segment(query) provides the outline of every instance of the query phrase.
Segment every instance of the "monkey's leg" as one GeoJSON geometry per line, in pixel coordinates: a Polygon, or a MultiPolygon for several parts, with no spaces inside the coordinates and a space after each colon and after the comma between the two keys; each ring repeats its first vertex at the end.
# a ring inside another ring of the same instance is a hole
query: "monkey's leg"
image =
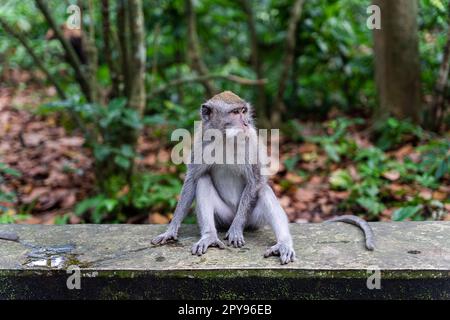
{"type": "Polygon", "coordinates": [[[254,225],[257,226],[262,221],[270,224],[275,234],[277,243],[266,251],[264,255],[265,257],[274,256],[279,256],[281,264],[286,264],[295,260],[295,253],[293,246],[292,238],[289,231],[287,217],[273,191],[269,185],[265,185],[260,191],[257,204],[249,222],[250,226],[254,225]]]}
{"type": "Polygon", "coordinates": [[[209,175],[203,175],[198,181],[196,191],[196,208],[198,223],[200,227],[201,237],[199,241],[193,245],[191,250],[192,254],[200,255],[205,254],[209,246],[215,246],[221,249],[225,248],[225,245],[218,239],[217,232],[215,225],[214,215],[215,213],[219,216],[221,220],[231,220],[233,215],[231,210],[223,201],[218,194],[209,175]]]}

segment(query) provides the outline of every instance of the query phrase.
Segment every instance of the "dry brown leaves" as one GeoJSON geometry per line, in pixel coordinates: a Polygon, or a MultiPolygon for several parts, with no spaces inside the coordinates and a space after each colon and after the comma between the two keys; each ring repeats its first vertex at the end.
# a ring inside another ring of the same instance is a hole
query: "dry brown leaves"
{"type": "Polygon", "coordinates": [[[76,202],[88,195],[93,186],[92,160],[87,150],[83,148],[84,139],[76,133],[68,134],[64,128],[56,126],[54,116],[44,117],[34,115],[30,112],[10,107],[11,100],[8,100],[3,88],[0,103],[0,161],[22,173],[20,178],[9,178],[6,182],[8,188],[16,192],[18,201],[17,205],[21,208],[36,214],[25,223],[52,223],[55,216],[72,209],[76,202]]]}

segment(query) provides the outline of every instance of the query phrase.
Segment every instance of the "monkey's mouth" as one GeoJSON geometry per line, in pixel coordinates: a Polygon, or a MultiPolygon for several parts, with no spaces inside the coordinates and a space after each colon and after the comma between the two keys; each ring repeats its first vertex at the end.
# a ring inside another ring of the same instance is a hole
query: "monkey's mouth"
{"type": "Polygon", "coordinates": [[[231,127],[225,129],[225,133],[226,137],[235,137],[239,135],[245,135],[248,133],[248,129],[245,127],[239,128],[241,127],[231,127]]]}

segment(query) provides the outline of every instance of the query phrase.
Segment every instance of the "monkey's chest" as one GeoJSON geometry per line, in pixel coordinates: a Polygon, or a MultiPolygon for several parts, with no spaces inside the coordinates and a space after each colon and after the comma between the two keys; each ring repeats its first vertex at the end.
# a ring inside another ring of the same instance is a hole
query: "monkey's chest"
{"type": "Polygon", "coordinates": [[[233,165],[220,165],[214,167],[211,171],[211,175],[214,185],[222,200],[234,210],[238,210],[237,209],[241,196],[242,192],[245,186],[245,181],[238,167],[233,165]]]}

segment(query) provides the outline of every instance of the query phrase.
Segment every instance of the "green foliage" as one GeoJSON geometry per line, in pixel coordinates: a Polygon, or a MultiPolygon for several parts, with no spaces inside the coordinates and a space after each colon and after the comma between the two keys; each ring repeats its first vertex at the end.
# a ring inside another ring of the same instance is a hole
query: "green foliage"
{"type": "Polygon", "coordinates": [[[118,200],[113,198],[109,198],[103,195],[97,195],[97,196],[90,198],[84,200],[78,204],[75,210],[75,214],[80,216],[85,213],[89,210],[90,214],[90,220],[94,223],[98,223],[102,222],[103,218],[105,218],[107,214],[112,213],[116,209],[119,204],[118,200]]]}
{"type": "Polygon", "coordinates": [[[416,215],[419,213],[423,207],[422,205],[417,205],[415,206],[406,206],[396,210],[393,214],[392,219],[395,221],[402,221],[408,218],[411,219],[418,216],[416,215]]]}
{"type": "Polygon", "coordinates": [[[130,133],[138,131],[144,126],[137,111],[127,107],[126,99],[122,98],[111,100],[107,106],[103,106],[93,103],[84,103],[78,96],[64,101],[54,102],[41,106],[38,111],[42,114],[58,111],[65,111],[79,119],[79,122],[85,135],[87,147],[92,148],[95,159],[101,162],[111,159],[120,167],[127,170],[131,165],[131,161],[135,156],[134,147],[124,142],[130,133]]]}
{"type": "Polygon", "coordinates": [[[7,192],[3,190],[2,185],[4,182],[7,176],[15,177],[19,177],[22,175],[18,171],[9,167],[5,164],[1,162],[0,163],[0,212],[5,211],[8,209],[1,203],[12,203],[16,202],[16,194],[12,192],[7,192]]]}
{"type": "MultiPolygon", "coordinates": [[[[198,118],[198,105],[205,97],[204,88],[197,82],[189,82],[169,89],[148,99],[144,117],[128,107],[125,98],[113,99],[104,105],[88,103],[79,97],[80,92],[70,69],[64,61],[62,48],[58,41],[48,41],[43,39],[49,27],[30,1],[6,1],[0,5],[0,15],[10,24],[25,34],[32,47],[61,85],[70,99],[45,105],[40,108],[41,113],[59,111],[70,115],[69,128],[82,130],[94,158],[98,187],[94,195],[77,206],[77,214],[91,222],[114,221],[125,221],[128,215],[153,209],[168,213],[174,208],[181,183],[177,176],[166,174],[144,174],[134,171],[134,164],[137,154],[132,138],[145,126],[151,126],[153,136],[168,142],[167,135],[171,128],[192,128],[193,121],[198,118]]],[[[304,6],[296,37],[295,57],[285,93],[286,117],[296,117],[308,113],[321,117],[333,109],[367,115],[375,104],[372,33],[366,26],[368,0],[307,0],[304,6]]],[[[324,127],[326,134],[305,139],[319,146],[327,158],[327,165],[333,166],[329,181],[333,189],[349,191],[350,196],[343,206],[363,208],[374,217],[383,211],[388,197],[384,189],[391,182],[385,177],[388,172],[398,172],[399,182],[434,189],[448,177],[450,164],[449,155],[450,143],[448,139],[431,139],[418,127],[408,122],[389,118],[375,129],[374,146],[361,148],[351,133],[352,128],[363,123],[361,119],[338,118],[327,122],[324,127]],[[385,152],[407,143],[420,146],[414,150],[422,157],[420,161],[408,158],[401,162],[385,152]],[[354,162],[354,172],[343,165],[354,162]]],[[[237,1],[222,0],[218,1],[194,1],[203,58],[210,72],[216,74],[233,74],[256,79],[252,64],[249,33],[245,14],[237,1]]],[[[155,0],[153,5],[144,7],[148,67],[153,69],[147,75],[146,89],[149,93],[173,80],[191,77],[195,75],[185,59],[188,38],[185,20],[184,1],[155,0]]],[[[263,74],[268,80],[264,90],[267,106],[271,105],[276,96],[287,26],[292,1],[252,1],[263,74]]],[[[428,95],[433,89],[446,38],[448,0],[421,0],[419,13],[420,45],[423,91],[428,95]]],[[[0,75],[8,67],[35,71],[35,64],[21,45],[2,31],[0,41],[0,75]]],[[[398,219],[419,218],[429,203],[416,197],[397,206],[407,206],[394,215],[398,219]]],[[[214,79],[214,84],[220,89],[232,90],[249,101],[258,102],[258,90],[227,81],[214,79]]],[[[109,87],[111,73],[105,61],[105,55],[100,54],[97,78],[100,87],[109,87]]],[[[59,26],[66,18],[67,2],[48,0],[59,26]]],[[[303,140],[297,122],[289,121],[285,127],[291,139],[298,142],[303,140]]],[[[293,171],[302,158],[295,155],[285,161],[286,170],[293,171]]],[[[99,5],[94,4],[94,22],[96,31],[102,30],[99,5]]],[[[0,202],[15,202],[15,194],[3,191],[0,186],[0,202]]],[[[4,176],[17,174],[0,163],[0,184],[4,176]]],[[[102,32],[95,32],[97,48],[103,48],[102,32]]],[[[111,14],[112,29],[117,33],[115,15],[111,14]]],[[[65,223],[69,217],[63,215],[56,223],[65,223]]],[[[110,2],[111,13],[115,12],[116,2],[110,2]]],[[[119,52],[113,51],[115,60],[119,52]]]]}
{"type": "Polygon", "coordinates": [[[443,178],[446,174],[450,174],[450,139],[435,139],[424,145],[417,148],[417,151],[421,152],[423,156],[423,160],[418,166],[418,171],[423,174],[427,174],[433,177],[433,181],[437,182],[443,178]]]}
{"type": "MultiPolygon", "coordinates": [[[[0,210],[0,224],[11,224],[28,219],[31,216],[27,214],[15,213],[12,209],[11,211],[5,210],[7,211],[0,210]]],[[[1,210],[1,206],[0,208],[1,210]]]]}
{"type": "Polygon", "coordinates": [[[117,192],[113,197],[109,197],[103,194],[99,194],[93,197],[84,200],[77,205],[75,212],[76,215],[86,217],[90,222],[99,223],[106,221],[113,222],[125,222],[127,217],[129,216],[128,211],[132,211],[144,213],[148,213],[149,209],[158,210],[161,212],[170,212],[175,208],[177,200],[177,196],[181,189],[181,182],[179,178],[168,174],[160,174],[146,173],[133,176],[132,188],[128,187],[117,192]]]}
{"type": "MultiPolygon", "coordinates": [[[[393,179],[398,183],[413,184],[421,188],[437,189],[444,179],[448,179],[450,172],[450,140],[445,138],[439,139],[431,139],[421,128],[417,127],[406,121],[389,118],[380,130],[381,134],[376,138],[376,146],[359,147],[351,133],[353,125],[360,124],[359,120],[351,121],[342,118],[338,118],[325,124],[324,126],[329,135],[306,137],[306,140],[318,144],[331,162],[344,165],[350,162],[355,164],[353,175],[347,169],[341,168],[330,172],[329,181],[331,189],[349,191],[349,197],[341,205],[343,209],[351,209],[356,206],[363,209],[373,217],[377,216],[385,209],[391,195],[385,191],[393,179]],[[383,150],[403,145],[413,139],[420,145],[410,152],[416,155],[416,160],[407,155],[401,162],[383,150]]],[[[393,203],[401,208],[392,217],[396,220],[402,220],[407,218],[420,219],[424,212],[424,208],[441,206],[441,203],[416,196],[403,203],[393,203]]]]}
{"type": "Polygon", "coordinates": [[[20,172],[7,166],[5,163],[0,162],[0,224],[15,223],[22,220],[29,218],[29,214],[17,213],[12,205],[17,201],[15,192],[7,192],[3,190],[2,185],[7,177],[8,176],[17,178],[21,176],[20,172]]]}
{"type": "Polygon", "coordinates": [[[449,0],[421,0],[418,20],[419,26],[419,48],[421,60],[421,67],[422,89],[425,94],[431,94],[434,90],[435,84],[438,74],[439,67],[442,60],[442,57],[445,44],[448,25],[447,19],[448,15],[447,9],[449,0]]]}
{"type": "Polygon", "coordinates": [[[383,150],[388,150],[397,147],[402,143],[408,140],[417,139],[423,139],[425,134],[421,127],[415,125],[410,122],[405,120],[401,121],[393,117],[389,117],[386,121],[381,122],[379,126],[376,128],[375,133],[378,137],[376,141],[376,145],[383,150]]]}
{"type": "Polygon", "coordinates": [[[333,189],[342,190],[346,190],[350,189],[353,183],[353,180],[351,176],[348,172],[349,171],[345,170],[340,169],[335,171],[330,175],[329,182],[332,188],[333,189]]]}
{"type": "MultiPolygon", "coordinates": [[[[375,105],[375,95],[372,41],[372,33],[366,26],[368,0],[307,0],[304,5],[297,34],[293,75],[288,83],[286,104],[288,113],[294,115],[300,111],[323,115],[334,106],[344,111],[367,110],[375,105]]],[[[197,16],[197,28],[204,60],[212,73],[231,73],[250,78],[255,77],[251,62],[251,51],[246,16],[239,2],[225,0],[221,1],[195,1],[195,9],[197,16]]],[[[147,75],[147,88],[148,92],[174,79],[192,76],[193,72],[182,57],[186,55],[187,31],[183,1],[154,0],[152,6],[144,6],[147,61],[158,61],[157,70],[147,75]]],[[[0,15],[10,24],[25,34],[36,52],[69,95],[79,93],[79,89],[73,82],[73,75],[64,61],[62,48],[58,41],[46,41],[45,34],[50,29],[32,1],[9,1],[0,4],[0,15]]],[[[269,79],[264,91],[269,101],[275,97],[286,32],[292,1],[251,1],[260,48],[259,53],[265,75],[269,79]]],[[[432,92],[446,39],[446,11],[448,0],[421,0],[419,14],[420,49],[424,90],[427,95],[432,92]]],[[[164,112],[164,119],[186,124],[190,121],[176,108],[165,110],[171,103],[184,110],[189,117],[204,97],[204,91],[199,83],[189,83],[179,87],[174,87],[148,101],[147,110],[149,114],[164,112]]],[[[0,74],[5,66],[33,70],[35,66],[31,58],[17,41],[4,33],[0,33],[0,55],[6,63],[0,65],[0,74]]],[[[220,89],[229,89],[252,101],[257,101],[257,90],[245,88],[238,84],[223,80],[213,80],[220,89]]],[[[48,4],[58,25],[62,24],[67,18],[67,1],[48,0],[48,4]]],[[[104,55],[99,54],[99,66],[96,78],[102,86],[110,85],[110,71],[107,66],[104,55]]],[[[95,29],[102,30],[102,24],[100,4],[94,3],[93,9],[95,29]]],[[[117,3],[110,1],[111,26],[115,32],[117,3]]],[[[97,32],[95,42],[100,49],[105,44],[101,32],[97,32]]],[[[92,23],[87,16],[83,20],[88,26],[92,23]]]]}
{"type": "Polygon", "coordinates": [[[296,154],[296,155],[285,160],[284,163],[288,171],[294,171],[294,169],[296,165],[300,159],[299,155],[296,154]]]}
{"type": "Polygon", "coordinates": [[[177,202],[177,198],[182,186],[182,182],[179,177],[168,174],[144,174],[141,176],[137,177],[134,183],[134,187],[127,200],[135,207],[139,209],[152,208],[156,210],[165,210],[169,211],[174,209],[177,202]]]}
{"type": "Polygon", "coordinates": [[[374,107],[375,88],[372,77],[373,73],[371,34],[365,23],[367,16],[366,9],[370,2],[357,0],[339,1],[314,0],[305,2],[302,21],[299,31],[300,35],[299,44],[300,55],[298,59],[298,69],[302,75],[298,78],[295,95],[301,92],[298,96],[304,109],[315,113],[319,112],[324,113],[334,106],[347,110],[355,109],[361,106],[374,107]]]}
{"type": "Polygon", "coordinates": [[[309,137],[307,140],[311,142],[316,143],[324,149],[329,159],[335,162],[340,162],[342,157],[351,156],[356,151],[356,144],[347,134],[350,126],[364,123],[362,119],[356,118],[357,119],[339,118],[337,119],[326,122],[324,126],[328,133],[327,135],[309,137]]]}
{"type": "MultiPolygon", "coordinates": [[[[137,111],[128,107],[126,99],[121,98],[111,100],[106,107],[95,103],[87,103],[76,96],[64,101],[58,101],[41,106],[38,111],[42,114],[58,111],[68,113],[78,120],[85,137],[85,145],[91,149],[95,160],[96,174],[99,194],[84,201],[77,208],[77,214],[81,214],[90,209],[92,214],[91,218],[93,222],[98,223],[107,215],[119,218],[124,203],[115,198],[116,194],[125,187],[135,187],[129,178],[132,174],[134,161],[137,155],[134,144],[135,138],[143,127],[143,122],[137,111]]],[[[130,206],[135,204],[130,202],[130,206]]]]}

